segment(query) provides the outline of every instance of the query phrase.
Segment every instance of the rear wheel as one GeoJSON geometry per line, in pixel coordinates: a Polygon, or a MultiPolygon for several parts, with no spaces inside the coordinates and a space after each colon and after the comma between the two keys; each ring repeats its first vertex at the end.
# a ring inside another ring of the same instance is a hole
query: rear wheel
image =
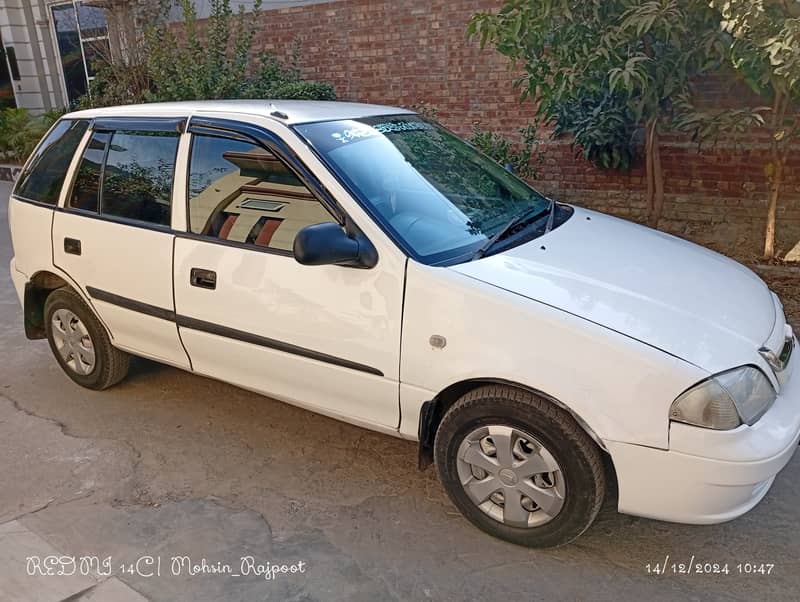
{"type": "Polygon", "coordinates": [[[604,499],[606,487],[601,453],[597,446],[568,413],[550,402],[527,391],[499,385],[479,388],[463,396],[448,410],[437,431],[434,453],[440,479],[453,502],[472,523],[489,534],[511,542],[532,547],[551,547],[569,543],[585,531],[595,519],[604,499]]]}
{"type": "Polygon", "coordinates": [[[94,314],[77,293],[67,288],[55,289],[47,298],[44,310],[47,338],[54,356],[67,375],[74,381],[82,386],[97,390],[105,389],[121,381],[127,373],[129,364],[129,355],[113,346],[105,329],[94,314]]]}

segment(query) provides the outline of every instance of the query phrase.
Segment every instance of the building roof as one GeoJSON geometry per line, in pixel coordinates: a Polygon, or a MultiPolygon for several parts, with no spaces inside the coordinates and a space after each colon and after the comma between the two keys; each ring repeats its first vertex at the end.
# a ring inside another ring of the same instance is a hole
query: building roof
{"type": "Polygon", "coordinates": [[[358,103],[326,101],[286,100],[232,100],[192,101],[130,105],[83,110],[70,113],[69,117],[95,118],[100,117],[169,117],[188,116],[198,113],[223,112],[269,117],[287,124],[294,124],[385,115],[412,114],[413,111],[396,107],[358,103]]]}

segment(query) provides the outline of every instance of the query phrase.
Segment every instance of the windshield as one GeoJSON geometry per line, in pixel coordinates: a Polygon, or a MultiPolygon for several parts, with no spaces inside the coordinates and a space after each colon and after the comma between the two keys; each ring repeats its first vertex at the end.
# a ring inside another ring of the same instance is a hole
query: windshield
{"type": "Polygon", "coordinates": [[[400,115],[315,123],[296,126],[297,130],[361,199],[376,218],[418,259],[426,263],[438,263],[468,259],[503,230],[515,216],[525,215],[524,223],[502,234],[505,245],[496,244],[498,249],[542,233],[549,214],[549,201],[495,162],[446,130],[415,115],[400,115]]]}

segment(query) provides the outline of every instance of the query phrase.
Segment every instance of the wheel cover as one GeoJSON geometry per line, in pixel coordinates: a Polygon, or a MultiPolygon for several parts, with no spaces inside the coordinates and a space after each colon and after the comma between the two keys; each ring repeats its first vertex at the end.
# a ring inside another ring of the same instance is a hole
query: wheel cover
{"type": "Polygon", "coordinates": [[[565,486],[561,468],[551,453],[532,435],[516,428],[500,425],[489,425],[474,430],[461,441],[457,454],[457,469],[460,481],[465,492],[472,502],[486,514],[500,523],[521,528],[529,528],[541,526],[556,517],[563,507],[565,499],[565,486]]]}
{"type": "Polygon", "coordinates": [[[87,328],[82,322],[71,310],[61,308],[55,311],[52,316],[51,321],[53,340],[57,351],[64,362],[70,370],[79,375],[89,375],[93,370],[96,363],[96,355],[92,340],[87,328]]]}

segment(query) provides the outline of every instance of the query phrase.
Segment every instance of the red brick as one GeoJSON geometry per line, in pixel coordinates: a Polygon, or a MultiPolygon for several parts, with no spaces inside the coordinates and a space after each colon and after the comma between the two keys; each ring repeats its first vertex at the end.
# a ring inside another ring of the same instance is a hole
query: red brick
{"type": "MultiPolygon", "coordinates": [[[[496,0],[403,0],[341,0],[334,3],[322,3],[263,12],[255,50],[268,49],[288,59],[293,39],[301,41],[301,69],[304,77],[332,82],[340,99],[412,107],[425,106],[436,109],[439,120],[459,134],[469,135],[474,124],[513,138],[534,118],[535,107],[530,101],[520,104],[513,83],[520,73],[509,69],[508,61],[491,48],[482,50],[465,35],[470,16],[480,10],[494,10],[502,4],[496,0]]],[[[727,221],[726,226],[755,240],[763,227],[767,193],[763,167],[767,158],[769,137],[765,132],[755,132],[739,140],[723,140],[701,147],[679,134],[666,134],[662,146],[666,198],[665,215],[700,227],[669,223],[682,233],[698,231],[698,237],[711,228],[707,224],[727,221]]],[[[557,197],[639,220],[646,216],[644,172],[641,164],[629,172],[600,171],[583,161],[567,140],[547,141],[540,145],[546,160],[539,166],[537,187],[557,197]]],[[[785,248],[800,239],[800,153],[794,153],[786,166],[786,182],[778,232],[785,248]]],[[[758,100],[724,80],[699,81],[699,104],[704,107],[734,107],[744,99],[756,105],[758,100]]],[[[737,237],[731,236],[730,245],[736,245],[737,237]]],[[[549,128],[539,134],[546,138],[549,128]]]]}

